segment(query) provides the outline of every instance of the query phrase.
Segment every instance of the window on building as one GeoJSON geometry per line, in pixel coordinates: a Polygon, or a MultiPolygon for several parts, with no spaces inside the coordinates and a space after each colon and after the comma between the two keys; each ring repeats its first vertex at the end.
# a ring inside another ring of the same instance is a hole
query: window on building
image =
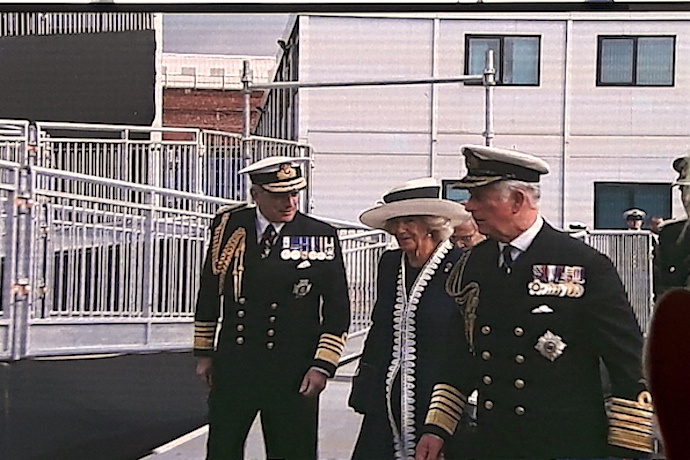
{"type": "Polygon", "coordinates": [[[476,75],[483,74],[486,64],[486,54],[488,50],[493,50],[497,84],[506,85],[539,85],[540,55],[540,36],[500,36],[466,35],[465,75],[476,75]]]}
{"type": "Polygon", "coordinates": [[[460,181],[459,177],[458,179],[442,179],[442,198],[462,203],[466,202],[470,197],[468,189],[463,189],[453,188],[454,184],[460,181]]]}
{"type": "Polygon", "coordinates": [[[181,75],[188,76],[195,76],[196,74],[196,68],[194,67],[182,67],[181,70],[181,75]]]}
{"type": "Polygon", "coordinates": [[[674,86],[675,51],[675,36],[598,36],[598,57],[597,86],[674,86]]]}
{"type": "Polygon", "coordinates": [[[654,216],[658,216],[667,219],[671,217],[672,192],[671,183],[606,182],[594,182],[594,191],[595,208],[594,217],[594,228],[599,229],[622,229],[626,228],[625,220],[623,214],[627,209],[636,208],[645,211],[646,217],[643,226],[644,230],[649,228],[649,219],[654,216]]]}

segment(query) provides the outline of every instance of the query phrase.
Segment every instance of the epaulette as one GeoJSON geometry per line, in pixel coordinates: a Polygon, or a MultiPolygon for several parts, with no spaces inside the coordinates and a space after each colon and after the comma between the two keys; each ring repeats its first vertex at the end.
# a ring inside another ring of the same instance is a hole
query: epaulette
{"type": "Polygon", "coordinates": [[[241,210],[246,208],[250,206],[250,203],[244,202],[238,202],[221,206],[216,212],[216,215],[220,215],[229,212],[233,212],[241,210]]]}

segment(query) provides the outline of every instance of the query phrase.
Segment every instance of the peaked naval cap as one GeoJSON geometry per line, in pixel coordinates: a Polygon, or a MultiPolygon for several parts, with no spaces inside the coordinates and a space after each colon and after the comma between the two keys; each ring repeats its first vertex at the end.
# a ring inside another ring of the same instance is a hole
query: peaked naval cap
{"type": "Polygon", "coordinates": [[[309,158],[294,158],[282,156],[276,156],[263,159],[252,164],[238,171],[238,173],[245,173],[249,175],[252,184],[259,185],[268,192],[279,193],[295,191],[303,189],[307,186],[306,178],[302,174],[302,167],[297,161],[309,161],[309,158]]]}
{"type": "Polygon", "coordinates": [[[474,145],[463,145],[460,150],[465,157],[465,163],[467,170],[467,175],[459,181],[453,184],[453,188],[468,188],[479,187],[502,180],[516,180],[533,183],[539,182],[541,175],[549,173],[549,166],[545,161],[533,155],[521,152],[493,147],[474,145]]]}

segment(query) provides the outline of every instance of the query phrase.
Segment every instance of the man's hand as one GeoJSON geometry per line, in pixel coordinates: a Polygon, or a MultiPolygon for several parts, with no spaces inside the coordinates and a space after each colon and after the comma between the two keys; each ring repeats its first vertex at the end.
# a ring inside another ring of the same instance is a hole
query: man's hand
{"type": "Polygon", "coordinates": [[[427,433],[422,435],[416,447],[415,460],[436,460],[444,458],[441,452],[444,442],[442,438],[433,434],[427,433]]]}
{"type": "Polygon", "coordinates": [[[307,397],[317,397],[322,392],[326,385],[327,381],[326,375],[314,369],[310,369],[305,375],[300,386],[299,392],[307,397]]]}
{"type": "Polygon", "coordinates": [[[211,388],[212,384],[213,366],[212,362],[212,358],[208,357],[197,357],[196,360],[197,363],[196,368],[196,374],[208,388],[211,388]]]}

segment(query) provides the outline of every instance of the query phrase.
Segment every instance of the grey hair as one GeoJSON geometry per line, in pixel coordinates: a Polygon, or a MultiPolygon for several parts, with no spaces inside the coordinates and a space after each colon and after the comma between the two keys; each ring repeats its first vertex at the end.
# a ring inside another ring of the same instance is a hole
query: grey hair
{"type": "Polygon", "coordinates": [[[541,189],[539,183],[533,183],[516,180],[506,180],[495,183],[496,188],[504,193],[504,197],[507,197],[508,193],[514,191],[519,190],[524,191],[528,199],[528,203],[531,209],[539,209],[539,204],[541,196],[541,189]]]}
{"type": "MultiPolygon", "coordinates": [[[[454,230],[448,217],[440,216],[414,215],[416,216],[398,216],[401,217],[410,217],[419,219],[425,226],[428,232],[434,240],[438,242],[446,240],[452,235],[454,230]]],[[[392,223],[397,218],[393,218],[386,221],[384,225],[384,230],[392,234],[392,223]]]]}

